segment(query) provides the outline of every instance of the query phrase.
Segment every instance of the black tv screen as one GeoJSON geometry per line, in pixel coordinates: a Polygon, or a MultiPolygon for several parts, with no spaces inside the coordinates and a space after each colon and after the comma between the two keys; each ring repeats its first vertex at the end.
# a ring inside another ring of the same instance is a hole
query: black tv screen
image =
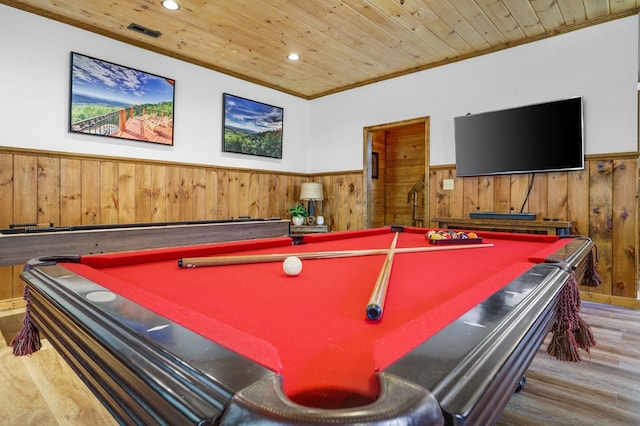
{"type": "Polygon", "coordinates": [[[583,115],[582,97],[568,99],[501,110],[467,115],[454,118],[455,138],[456,170],[457,176],[470,176],[584,169],[583,115]]]}

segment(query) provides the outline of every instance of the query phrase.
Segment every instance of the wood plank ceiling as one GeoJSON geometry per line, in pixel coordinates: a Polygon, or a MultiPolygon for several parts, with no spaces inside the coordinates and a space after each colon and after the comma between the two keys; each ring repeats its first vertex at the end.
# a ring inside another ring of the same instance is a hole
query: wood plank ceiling
{"type": "MultiPolygon", "coordinates": [[[[0,0],[4,4],[91,31],[105,36],[307,99],[311,99],[390,78],[442,65],[639,13],[640,0],[283,0],[177,0],[181,7],[176,11],[165,10],[158,0],[0,0]],[[156,39],[127,28],[131,23],[162,33],[156,39]],[[294,62],[286,58],[292,52],[299,54],[301,59],[294,62]]],[[[101,52],[79,52],[100,58],[101,52]]]]}

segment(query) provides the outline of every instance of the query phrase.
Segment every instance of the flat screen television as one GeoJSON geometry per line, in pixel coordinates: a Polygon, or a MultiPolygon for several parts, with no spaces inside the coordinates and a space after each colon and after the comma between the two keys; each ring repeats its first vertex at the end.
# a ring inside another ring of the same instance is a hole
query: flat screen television
{"type": "Polygon", "coordinates": [[[584,169],[583,109],[581,96],[562,100],[524,106],[508,109],[466,115],[454,118],[455,138],[456,170],[457,176],[477,176],[486,175],[541,172],[584,169]]]}

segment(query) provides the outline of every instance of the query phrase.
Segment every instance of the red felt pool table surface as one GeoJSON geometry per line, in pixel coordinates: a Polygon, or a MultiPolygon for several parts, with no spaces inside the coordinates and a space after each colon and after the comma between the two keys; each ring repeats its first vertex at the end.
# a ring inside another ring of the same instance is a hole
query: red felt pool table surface
{"type": "MultiPolygon", "coordinates": [[[[297,277],[284,274],[281,262],[242,265],[190,268],[179,268],[177,262],[179,258],[225,254],[257,254],[389,248],[394,235],[387,227],[356,232],[320,234],[305,237],[306,244],[292,246],[288,237],[252,241],[81,257],[81,264],[64,264],[67,268],[127,298],[281,374],[285,392],[292,400],[306,402],[304,396],[323,389],[338,389],[375,399],[378,391],[375,373],[382,370],[530,268],[564,246],[570,239],[548,236],[484,232],[480,234],[491,247],[395,254],[383,316],[378,322],[366,319],[365,309],[385,257],[381,255],[303,261],[303,270],[297,277]]],[[[398,239],[398,248],[429,246],[424,229],[404,228],[398,239]]]]}

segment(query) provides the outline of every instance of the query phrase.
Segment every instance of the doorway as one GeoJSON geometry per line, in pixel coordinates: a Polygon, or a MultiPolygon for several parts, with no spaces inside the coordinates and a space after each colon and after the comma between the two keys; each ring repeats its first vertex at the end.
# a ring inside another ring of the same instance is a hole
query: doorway
{"type": "Polygon", "coordinates": [[[429,141],[429,117],[423,117],[410,120],[368,127],[364,129],[364,176],[367,190],[365,195],[367,216],[365,223],[367,227],[376,227],[392,225],[417,226],[426,226],[429,222],[428,189],[429,141]]]}

